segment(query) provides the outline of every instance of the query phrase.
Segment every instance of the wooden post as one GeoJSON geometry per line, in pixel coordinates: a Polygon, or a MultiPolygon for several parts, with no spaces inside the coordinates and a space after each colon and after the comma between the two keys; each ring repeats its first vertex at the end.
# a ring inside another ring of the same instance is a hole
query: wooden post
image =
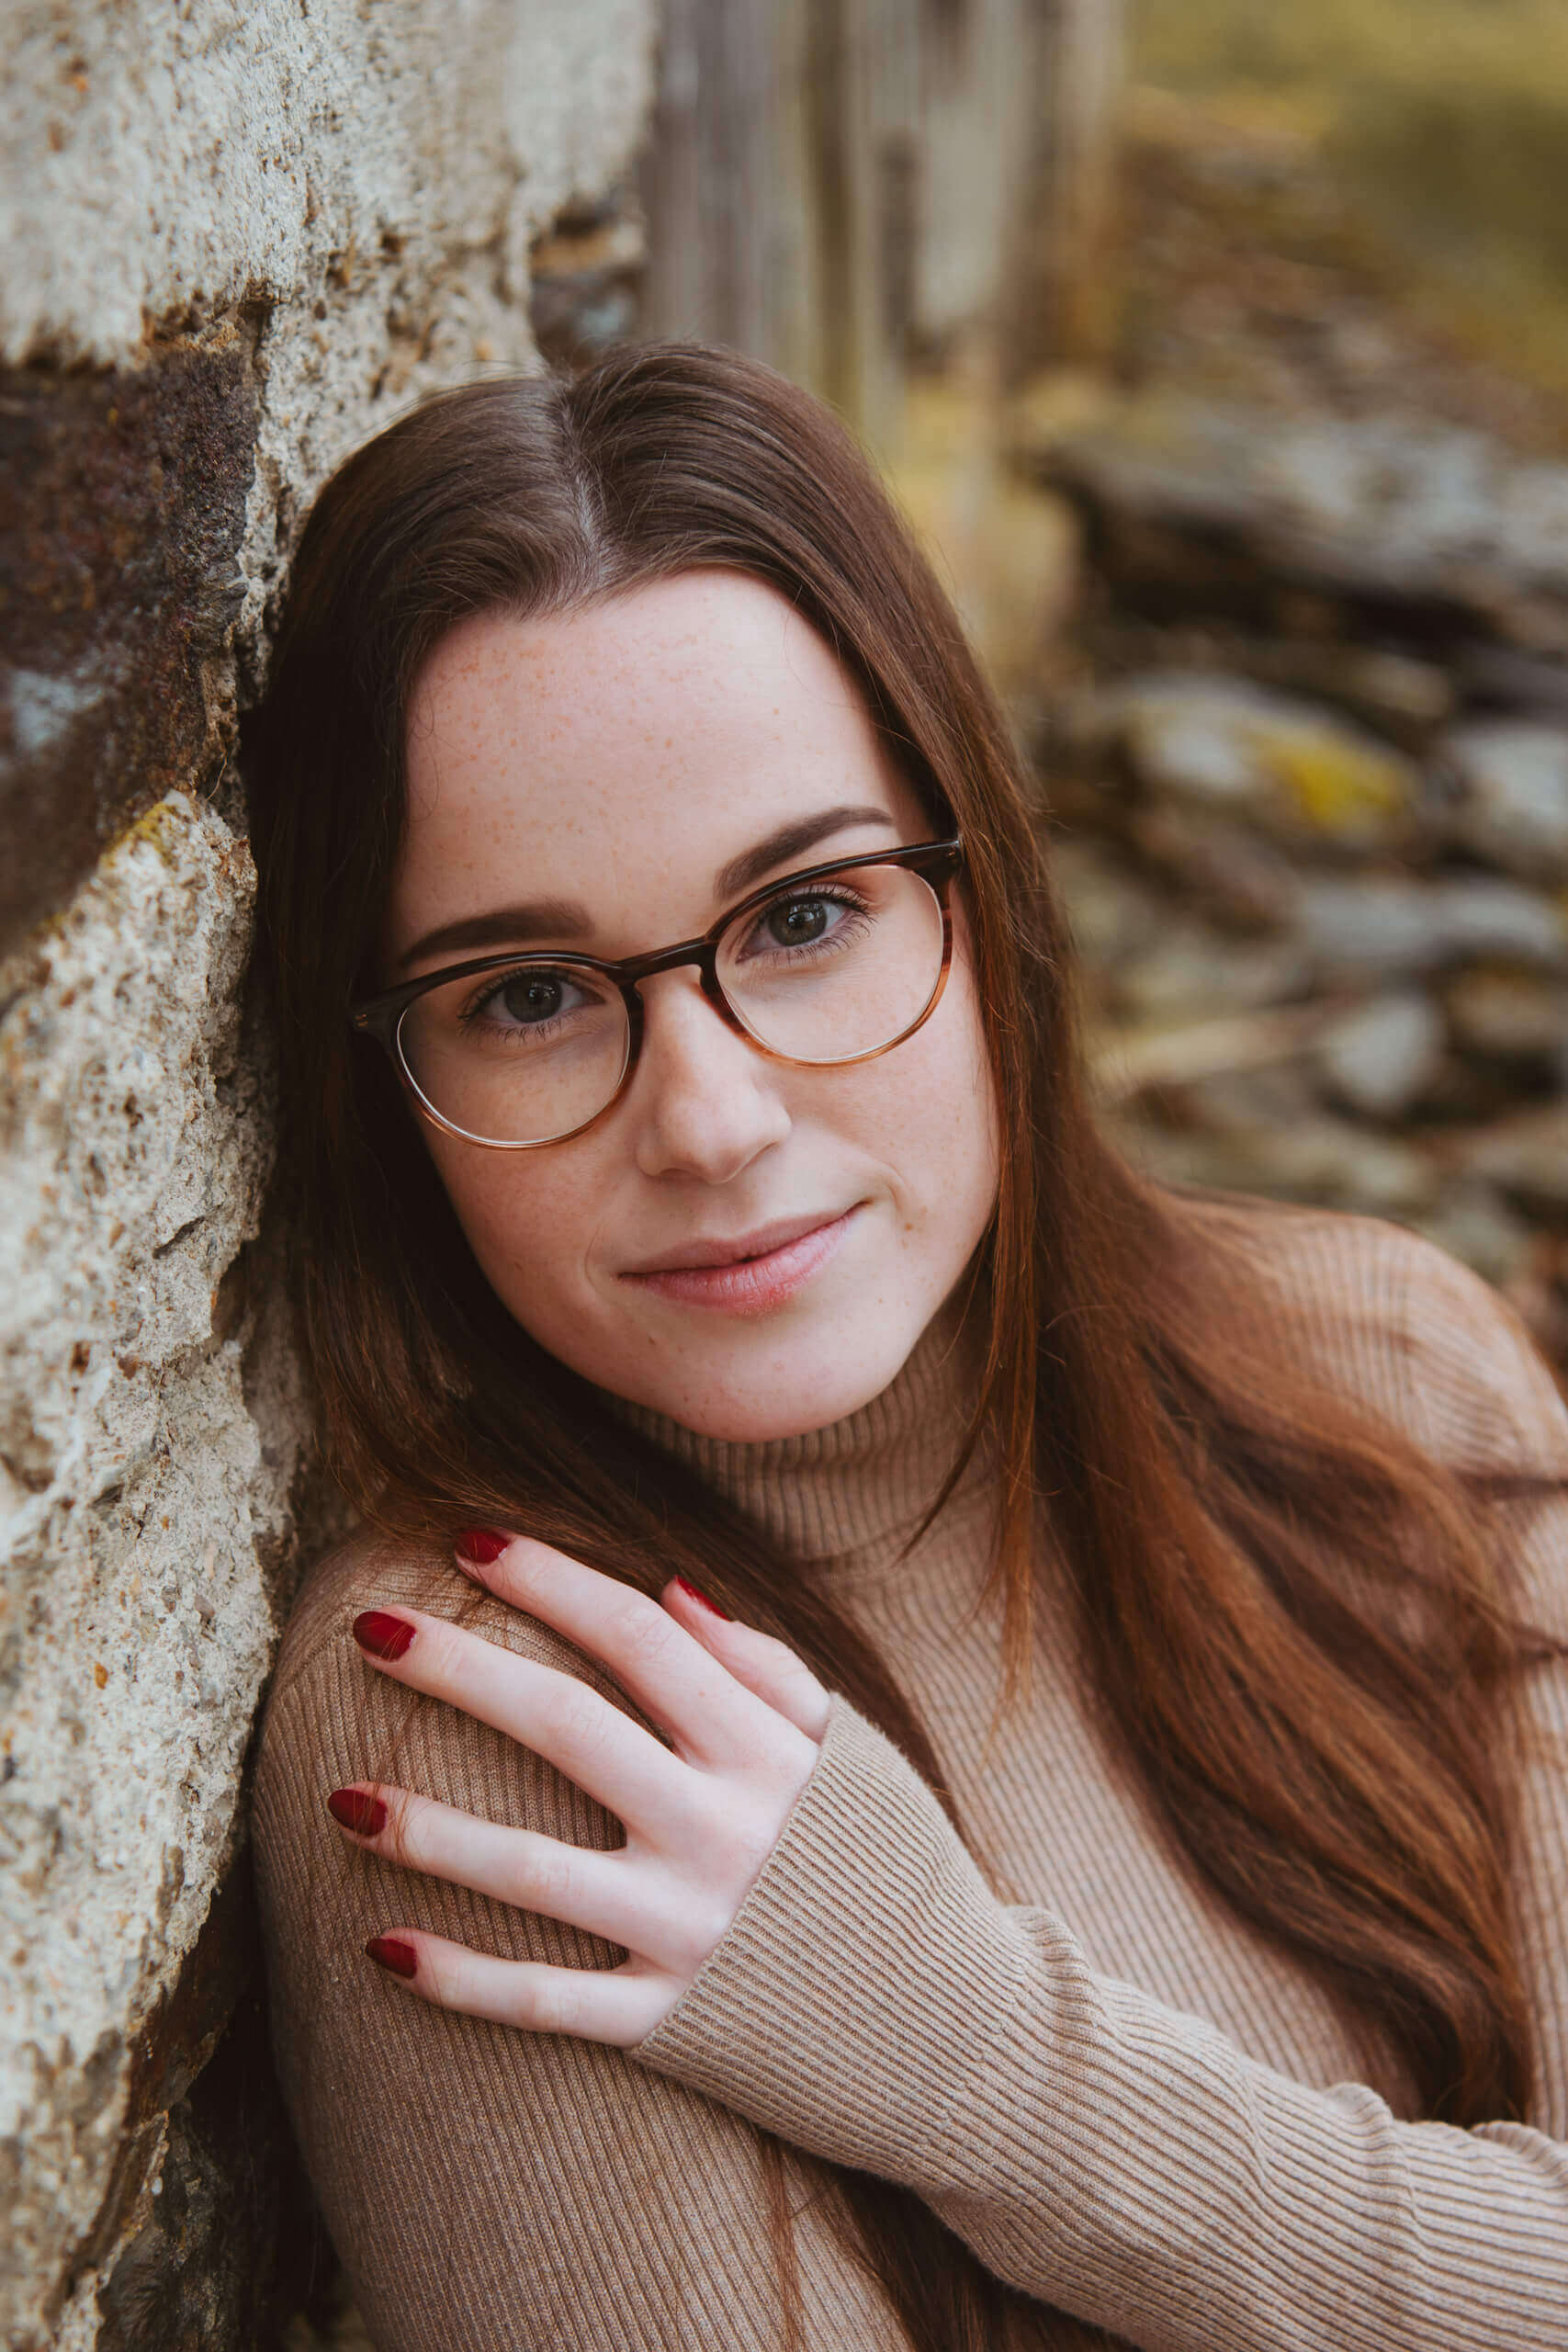
{"type": "Polygon", "coordinates": [[[645,333],[695,335],[742,346],[820,392],[874,440],[897,402],[897,328],[884,294],[881,187],[890,107],[897,113],[909,38],[900,28],[901,0],[665,0],[660,93],[641,182],[649,247],[642,311],[645,333]]]}
{"type": "Polygon", "coordinates": [[[1033,141],[1016,212],[1010,272],[1017,293],[1002,361],[1007,379],[1017,383],[1052,360],[1101,357],[1112,323],[1109,285],[1119,111],[1125,74],[1124,0],[1034,0],[1036,59],[1033,75],[1039,96],[1033,141]]]}
{"type": "Polygon", "coordinates": [[[1078,257],[1098,250],[1122,0],[664,0],[660,97],[642,180],[649,250],[641,324],[649,334],[691,334],[748,348],[830,400],[883,455],[897,443],[900,387],[908,360],[978,336],[1014,371],[1080,309],[1078,257]]]}

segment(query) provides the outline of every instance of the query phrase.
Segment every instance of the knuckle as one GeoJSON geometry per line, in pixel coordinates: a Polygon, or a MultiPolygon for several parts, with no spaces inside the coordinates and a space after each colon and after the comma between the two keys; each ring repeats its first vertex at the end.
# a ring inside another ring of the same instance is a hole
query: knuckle
{"type": "Polygon", "coordinates": [[[729,1868],[727,1876],[742,1878],[748,1885],[757,1876],[777,1845],[781,1824],[776,1809],[747,1807],[731,1817],[726,1826],[725,1850],[729,1868]]]}
{"type": "Polygon", "coordinates": [[[611,1612],[608,1628],[621,1650],[641,1661],[653,1660],[666,1653],[679,1630],[669,1616],[652,1599],[639,1593],[629,1593],[611,1612]]]}
{"type": "Polygon", "coordinates": [[[577,1988],[570,1983],[552,1980],[537,1985],[532,2006],[537,2030],[551,2032],[571,2033],[581,2017],[581,1999],[577,1988]]]}
{"type": "Polygon", "coordinates": [[[590,1753],[602,1746],[607,1735],[609,1709],[605,1701],[581,1682],[571,1680],[553,1702],[557,1732],[578,1753],[590,1753]]]}
{"type": "Polygon", "coordinates": [[[816,1677],[797,1653],[782,1640],[768,1636],[770,1657],[776,1670],[790,1680],[802,1679],[815,1684],[816,1677]]]}
{"type": "Polygon", "coordinates": [[[452,2006],[456,1986],[453,1973],[444,1956],[427,1950],[420,1950],[417,1977],[414,1981],[415,1988],[427,1998],[442,2006],[452,2006]]]}
{"type": "Polygon", "coordinates": [[[461,1630],[442,1618],[429,1618],[421,1629],[424,1646],[424,1669],[429,1677],[442,1683],[448,1683],[457,1679],[462,1668],[467,1637],[461,1630]]]}
{"type": "Polygon", "coordinates": [[[716,1948],[733,1922],[737,1906],[733,1903],[716,1900],[693,1909],[682,1920],[682,1940],[688,1962],[694,1969],[703,1963],[716,1948]]]}
{"type": "Polygon", "coordinates": [[[418,1849],[418,1810],[407,1791],[382,1787],[377,1792],[387,1807],[387,1819],[376,1843],[385,1854],[400,1862],[416,1860],[418,1849]]]}
{"type": "Polygon", "coordinates": [[[741,1831],[735,1838],[732,1850],[739,1875],[749,1887],[760,1874],[777,1843],[776,1834],[771,1827],[765,1832],[757,1826],[741,1831]]]}
{"type": "Polygon", "coordinates": [[[536,1590],[543,1579],[548,1562],[557,1555],[536,1539],[522,1535],[514,1538],[506,1552],[495,1565],[496,1571],[501,1572],[502,1583],[497,1589],[504,1589],[509,1594],[536,1590]]]}
{"type": "Polygon", "coordinates": [[[530,1855],[523,1868],[521,1891],[525,1901],[552,1917],[558,1916],[559,1906],[570,1904],[577,1879],[572,1857],[563,1849],[553,1852],[547,1850],[530,1855]]]}

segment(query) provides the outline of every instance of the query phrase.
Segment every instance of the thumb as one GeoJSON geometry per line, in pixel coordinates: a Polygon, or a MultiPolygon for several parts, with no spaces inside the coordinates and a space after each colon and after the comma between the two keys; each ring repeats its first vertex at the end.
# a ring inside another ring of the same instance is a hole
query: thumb
{"type": "Polygon", "coordinates": [[[826,1732],[831,1695],[796,1653],[776,1638],[729,1618],[690,1580],[678,1577],[671,1579],[660,1593],[661,1605],[741,1683],[811,1739],[819,1743],[826,1732]]]}

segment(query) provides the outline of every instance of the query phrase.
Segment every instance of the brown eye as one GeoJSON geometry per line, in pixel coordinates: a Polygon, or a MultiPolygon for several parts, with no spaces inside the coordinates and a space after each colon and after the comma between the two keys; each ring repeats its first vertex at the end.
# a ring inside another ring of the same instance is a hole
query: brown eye
{"type": "Polygon", "coordinates": [[[524,1024],[536,1023],[558,1017],[564,1006],[566,985],[559,975],[529,973],[513,976],[491,1001],[491,1007],[498,1005],[513,1020],[524,1024]]]}
{"type": "Polygon", "coordinates": [[[800,898],[779,902],[768,910],[765,920],[768,932],[777,944],[787,947],[812,944],[822,936],[828,927],[829,902],[820,898],[800,898]]]}

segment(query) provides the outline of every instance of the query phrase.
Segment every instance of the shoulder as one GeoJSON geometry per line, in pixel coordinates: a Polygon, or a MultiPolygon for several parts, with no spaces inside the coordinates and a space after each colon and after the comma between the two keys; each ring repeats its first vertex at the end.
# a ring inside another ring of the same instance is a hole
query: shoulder
{"type": "Polygon", "coordinates": [[[351,1635],[354,1619],[367,1609],[408,1607],[461,1623],[501,1645],[610,1687],[602,1668],[547,1624],[480,1589],[457,1567],[448,1550],[362,1527],[310,1570],[299,1588],[286,1625],[273,1681],[275,1699],[318,1677],[342,1656],[358,1657],[351,1635]]]}
{"type": "Polygon", "coordinates": [[[301,1586],[285,1631],[263,1718],[257,1760],[254,1822],[260,1856],[302,1834],[317,1837],[326,1794],[334,1787],[366,1778],[417,1787],[442,1800],[517,1826],[549,1826],[558,1836],[564,1804],[581,1843],[614,1843],[607,1815],[565,1785],[543,1761],[460,1711],[412,1694],[366,1663],[352,1635],[353,1620],[364,1610],[405,1607],[453,1620],[511,1652],[525,1655],[591,1684],[621,1709],[636,1712],[604,1668],[538,1620],[485,1593],[463,1576],[444,1549],[362,1529],[311,1569],[301,1586]]]}
{"type": "Polygon", "coordinates": [[[1278,1334],[1325,1384],[1398,1427],[1433,1458],[1459,1473],[1560,1476],[1568,1475],[1568,1406],[1518,1314],[1490,1284],[1437,1244],[1407,1228],[1371,1216],[1217,1196],[1184,1203],[1197,1229],[1257,1283],[1278,1334]]]}
{"type": "MultiPolygon", "coordinates": [[[[308,1576],[288,1623],[260,1734],[249,1819],[276,2056],[295,2127],[344,2254],[373,2241],[379,2222],[364,2202],[365,2184],[377,2180],[376,2210],[393,2211],[412,2163],[427,2153],[430,2132],[469,2134],[477,2101],[499,2132],[528,2130],[531,2085],[559,2081],[543,2037],[520,2036],[378,1991],[361,1954],[367,1935],[401,1924],[505,1960],[592,1969],[616,1965],[625,1953],[591,1933],[423,1871],[400,1870],[344,1839],[326,1810],[331,1792],[356,1782],[412,1790],[479,1820],[532,1831],[564,1844],[605,1850],[624,1842],[615,1818],[534,1751],[459,1709],[413,1693],[364,1660],[351,1633],[361,1608],[409,1606],[462,1622],[498,1644],[593,1680],[621,1705],[627,1703],[593,1665],[544,1625],[474,1588],[441,1550],[360,1532],[308,1576]],[[406,2169],[389,2185],[377,2149],[396,2148],[406,2169]]],[[[568,2130],[576,2124],[574,2057],[567,2062],[568,2130]]],[[[547,2118],[536,2135],[547,2153],[552,2127],[547,2118]]]]}

